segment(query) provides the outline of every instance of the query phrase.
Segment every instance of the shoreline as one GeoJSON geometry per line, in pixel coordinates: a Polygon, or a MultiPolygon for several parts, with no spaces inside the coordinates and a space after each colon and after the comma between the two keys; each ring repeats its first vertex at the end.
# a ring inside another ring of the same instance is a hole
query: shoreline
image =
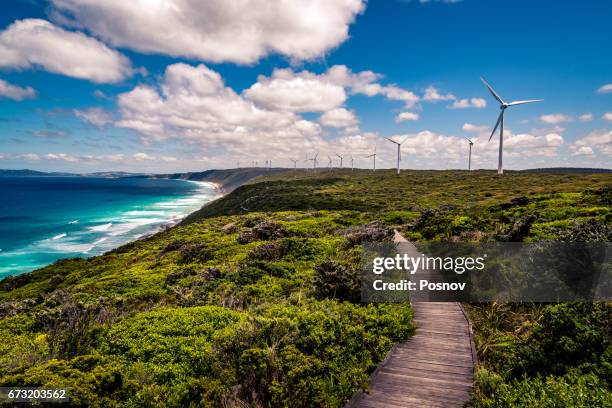
{"type": "Polygon", "coordinates": [[[198,184],[206,184],[208,185],[217,192],[217,197],[205,203],[200,207],[186,214],[168,221],[159,226],[156,230],[142,235],[119,246],[96,256],[102,255],[107,252],[111,251],[124,245],[127,245],[134,242],[150,238],[158,234],[177,226],[185,219],[192,214],[198,211],[206,205],[224,196],[226,193],[221,183],[205,181],[197,181],[193,180],[175,179],[198,184]]]}
{"type": "MultiPolygon", "coordinates": [[[[210,200],[199,203],[198,207],[180,216],[169,219],[154,227],[149,231],[133,237],[124,242],[110,248],[104,249],[98,253],[90,254],[88,252],[82,252],[77,255],[71,255],[71,252],[65,252],[58,258],[51,262],[39,265],[31,269],[21,271],[17,270],[11,274],[10,270],[7,275],[0,275],[0,281],[12,277],[28,274],[47,267],[63,259],[68,259],[74,257],[83,258],[85,259],[103,255],[120,247],[142,240],[150,238],[160,233],[168,230],[178,225],[187,217],[195,212],[199,211],[202,207],[226,194],[225,190],[221,183],[206,181],[202,181],[179,179],[173,179],[188,182],[210,189],[214,191],[214,197],[210,200]]],[[[66,236],[66,232],[49,238],[45,238],[31,242],[29,245],[36,245],[36,243],[43,241],[57,241],[66,236]]],[[[198,195],[198,189],[191,194],[181,197],[186,199],[198,195]]],[[[105,241],[107,238],[100,238],[94,242],[98,242],[101,240],[105,241]]],[[[14,266],[18,268],[19,264],[14,266]]]]}

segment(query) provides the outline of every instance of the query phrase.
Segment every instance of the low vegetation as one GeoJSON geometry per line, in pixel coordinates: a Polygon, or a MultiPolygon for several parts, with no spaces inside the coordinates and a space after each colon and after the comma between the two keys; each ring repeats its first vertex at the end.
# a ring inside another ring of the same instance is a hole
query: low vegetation
{"type": "MultiPolygon", "coordinates": [[[[0,386],[16,385],[69,387],[72,406],[111,406],[341,407],[359,387],[366,387],[368,376],[394,344],[414,333],[408,304],[361,304],[358,271],[363,242],[389,240],[395,227],[415,241],[535,241],[545,239],[610,241],[612,175],[575,174],[567,175],[510,173],[501,179],[489,172],[404,172],[399,178],[391,172],[336,171],[277,175],[246,185],[192,215],[180,226],[93,258],[64,260],[30,273],[0,281],[0,386]]],[[[474,404],[480,406],[610,406],[612,304],[522,305],[483,304],[470,306],[480,360],[474,404]]]]}

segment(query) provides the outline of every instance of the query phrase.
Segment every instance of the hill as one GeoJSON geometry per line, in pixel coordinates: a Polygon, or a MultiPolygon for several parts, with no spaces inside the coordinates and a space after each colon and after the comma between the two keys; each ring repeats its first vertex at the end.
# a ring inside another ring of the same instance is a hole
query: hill
{"type": "MultiPolygon", "coordinates": [[[[70,386],[72,406],[243,406],[342,407],[356,390],[366,385],[369,373],[380,363],[391,346],[414,332],[409,304],[361,304],[359,275],[363,242],[389,240],[394,227],[411,239],[431,241],[515,241],[612,239],[612,174],[537,174],[513,172],[500,178],[492,172],[440,171],[407,171],[398,176],[391,171],[280,171],[255,178],[193,214],[184,224],[97,257],[63,260],[44,268],[0,281],[0,386],[70,386]]],[[[609,388],[611,305],[471,305],[481,368],[477,375],[476,406],[548,406],[541,401],[562,401],[563,406],[606,406],[612,397],[609,388]],[[563,336],[563,342],[549,341],[563,336]]],[[[229,170],[170,177],[191,177],[236,185],[241,177],[255,176],[256,172],[234,173],[229,170]]]]}

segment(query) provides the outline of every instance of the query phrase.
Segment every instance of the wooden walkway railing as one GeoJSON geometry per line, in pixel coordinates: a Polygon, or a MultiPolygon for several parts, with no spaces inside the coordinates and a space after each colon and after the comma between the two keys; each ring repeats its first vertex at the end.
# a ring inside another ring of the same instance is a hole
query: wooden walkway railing
{"type": "MultiPolygon", "coordinates": [[[[413,299],[412,306],[417,327],[416,334],[393,348],[382,363],[371,376],[368,390],[357,392],[349,402],[347,408],[361,407],[366,408],[435,407],[461,407],[470,400],[473,383],[473,374],[476,358],[471,327],[460,303],[456,302],[418,302],[413,299]]],[[[405,243],[402,247],[407,248],[406,252],[417,254],[416,248],[405,240],[400,234],[396,233],[395,241],[405,243]]]]}

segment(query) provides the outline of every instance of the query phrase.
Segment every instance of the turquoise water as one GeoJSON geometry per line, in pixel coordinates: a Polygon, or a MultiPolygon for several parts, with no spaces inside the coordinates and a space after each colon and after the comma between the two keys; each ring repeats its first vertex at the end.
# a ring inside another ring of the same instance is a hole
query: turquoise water
{"type": "Polygon", "coordinates": [[[131,178],[47,177],[0,177],[0,278],[29,271],[46,265],[62,258],[94,256],[178,222],[182,218],[218,196],[213,184],[178,180],[131,178]]]}

